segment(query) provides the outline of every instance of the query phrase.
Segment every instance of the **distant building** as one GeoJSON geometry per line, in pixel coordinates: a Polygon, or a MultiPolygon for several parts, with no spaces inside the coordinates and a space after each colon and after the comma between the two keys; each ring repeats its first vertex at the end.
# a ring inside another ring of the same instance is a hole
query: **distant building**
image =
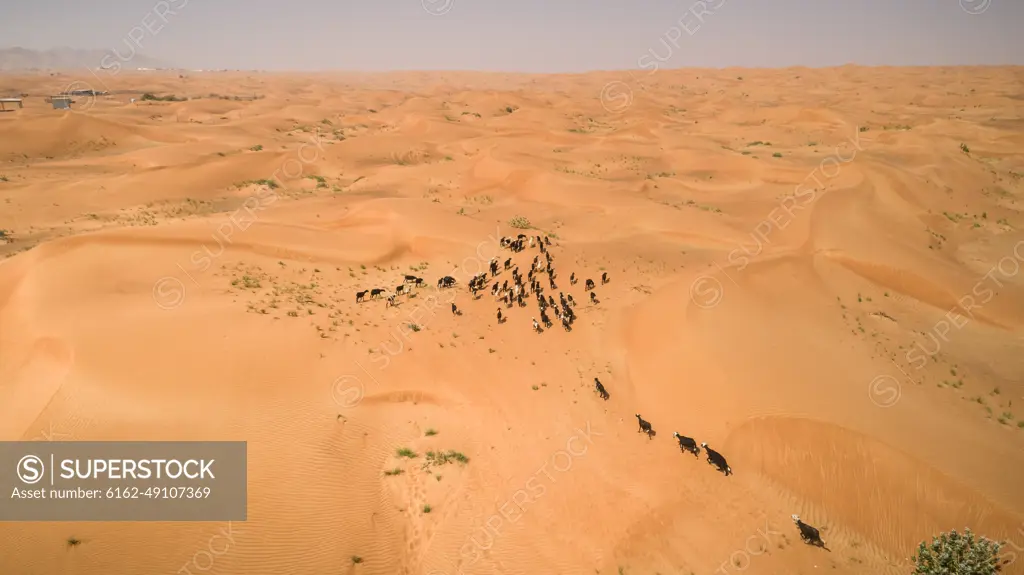
{"type": "Polygon", "coordinates": [[[53,109],[70,109],[72,101],[70,97],[64,96],[55,96],[51,98],[53,109]]]}
{"type": "Polygon", "coordinates": [[[12,109],[16,104],[17,108],[22,108],[22,98],[0,98],[0,111],[6,111],[6,105],[11,105],[12,109]]]}

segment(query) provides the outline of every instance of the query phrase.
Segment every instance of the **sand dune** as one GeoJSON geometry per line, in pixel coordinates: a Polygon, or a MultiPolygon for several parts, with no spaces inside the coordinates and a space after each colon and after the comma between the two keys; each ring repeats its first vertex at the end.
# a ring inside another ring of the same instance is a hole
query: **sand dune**
{"type": "MultiPolygon", "coordinates": [[[[1020,130],[1019,69],[847,68],[695,71],[547,76],[453,73],[270,75],[231,73],[117,75],[115,94],[69,111],[54,111],[38,96],[0,121],[0,438],[7,440],[246,440],[249,446],[248,522],[240,523],[12,523],[0,528],[0,571],[15,573],[135,574],[143,572],[441,574],[467,573],[909,573],[915,544],[942,530],[966,527],[1024,549],[1024,273],[1024,138],[1020,130]],[[572,294],[577,321],[532,332],[537,303],[507,308],[487,292],[474,299],[466,284],[494,258],[526,272],[538,249],[513,254],[497,241],[521,233],[550,238],[558,289],[538,275],[547,295],[572,294]],[[704,441],[728,458],[730,477],[676,446],[673,431],[704,441]],[[381,287],[390,296],[408,273],[426,281],[392,306],[355,292],[381,287]],[[829,550],[803,545],[790,517],[794,512],[820,529],[829,550]],[[228,546],[209,566],[199,554],[215,535],[228,546]],[[607,100],[609,81],[629,89],[629,100],[607,100]],[[188,97],[185,101],[135,101],[143,93],[188,97]],[[654,438],[637,433],[636,413],[653,423],[654,438]],[[433,287],[446,274],[460,282],[452,291],[433,287]],[[611,393],[606,402],[593,391],[597,376],[611,393]]],[[[76,81],[73,77],[25,75],[4,78],[21,92],[41,95],[76,81]]],[[[1015,559],[1003,572],[1024,574],[1024,560],[1015,559]]]]}

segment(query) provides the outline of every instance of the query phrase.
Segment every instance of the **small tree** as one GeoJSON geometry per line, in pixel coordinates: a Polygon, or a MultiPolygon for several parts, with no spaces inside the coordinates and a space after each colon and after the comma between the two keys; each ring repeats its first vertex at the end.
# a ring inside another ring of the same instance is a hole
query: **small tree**
{"type": "Polygon", "coordinates": [[[917,553],[913,558],[916,565],[913,575],[993,575],[999,572],[1001,568],[998,556],[1001,545],[982,536],[978,538],[968,529],[961,535],[955,529],[947,533],[942,533],[933,537],[930,546],[925,542],[920,543],[917,553]]]}

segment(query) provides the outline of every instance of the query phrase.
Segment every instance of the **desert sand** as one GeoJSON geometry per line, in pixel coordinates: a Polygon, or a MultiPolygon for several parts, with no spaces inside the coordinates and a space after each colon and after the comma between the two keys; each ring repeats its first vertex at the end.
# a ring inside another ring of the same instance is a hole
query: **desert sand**
{"type": "Polygon", "coordinates": [[[25,93],[24,107],[0,117],[0,440],[246,440],[249,452],[248,521],[228,523],[7,523],[0,526],[0,571],[30,574],[514,574],[909,573],[916,544],[943,530],[968,528],[1006,543],[1007,574],[1024,569],[1024,352],[1024,72],[1018,68],[842,68],[825,69],[691,70],[550,76],[457,73],[321,74],[125,72],[98,82],[86,73],[0,75],[0,96],[25,93]],[[557,287],[576,300],[574,329],[532,330],[538,306],[505,308],[486,291],[475,300],[466,285],[492,258],[511,259],[525,275],[537,248],[513,254],[497,243],[520,233],[550,237],[557,287]],[[709,445],[728,459],[729,477],[677,446],[673,431],[709,445]],[[356,303],[355,292],[379,287],[391,294],[407,273],[427,282],[388,308],[383,298],[356,303]],[[70,111],[52,109],[43,97],[68,88],[110,90],[107,96],[77,98],[70,111]],[[792,513],[820,529],[827,550],[801,543],[792,513]],[[464,461],[427,460],[430,451],[462,453],[464,461]],[[638,433],[636,413],[653,424],[654,437],[638,433]],[[434,287],[445,274],[459,280],[452,291],[434,287]],[[605,402],[593,389],[596,376],[611,394],[605,402]],[[184,100],[140,100],[143,93],[184,100]],[[595,279],[595,304],[583,286],[595,279]]]}

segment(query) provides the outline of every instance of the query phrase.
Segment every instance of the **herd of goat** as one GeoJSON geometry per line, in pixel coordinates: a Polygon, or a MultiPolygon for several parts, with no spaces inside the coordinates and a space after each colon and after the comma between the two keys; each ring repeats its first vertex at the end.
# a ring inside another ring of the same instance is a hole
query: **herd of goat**
{"type": "MultiPolygon", "coordinates": [[[[488,270],[478,274],[469,281],[469,288],[475,299],[479,299],[489,280],[495,280],[489,291],[496,301],[504,303],[506,308],[527,307],[527,298],[533,295],[537,301],[540,319],[531,318],[533,328],[538,334],[554,325],[548,313],[549,308],[566,331],[571,331],[576,315],[573,309],[577,304],[572,296],[559,291],[557,302],[553,295],[544,296],[545,288],[539,276],[546,272],[548,286],[552,292],[559,290],[554,280],[559,276],[553,267],[554,260],[548,248],[551,244],[550,237],[538,236],[529,237],[520,233],[516,238],[502,238],[500,242],[502,247],[517,254],[528,247],[538,247],[545,259],[542,263],[540,254],[534,257],[525,279],[518,266],[513,266],[512,257],[507,258],[500,266],[498,259],[494,258],[488,264],[488,270]],[[511,271],[512,282],[495,279],[504,271],[511,271]]],[[[397,296],[411,293],[411,289],[425,284],[424,279],[413,275],[405,275],[402,283],[396,287],[392,295],[384,288],[375,288],[356,292],[356,302],[363,302],[368,294],[370,299],[386,298],[386,307],[397,305],[397,296]]],[[[596,284],[593,279],[586,279],[584,284],[591,303],[595,305],[601,303],[595,292],[596,284]]],[[[447,289],[455,287],[457,282],[453,276],[444,276],[437,281],[437,289],[447,289]]],[[[499,325],[507,321],[506,313],[498,306],[496,315],[499,325]]],[[[453,302],[450,309],[454,315],[462,315],[457,306],[453,302]]],[[[569,278],[570,285],[577,285],[578,279],[573,272],[569,278]]],[[[611,281],[605,271],[601,276],[602,285],[611,281]]]]}
{"type": "MultiPolygon", "coordinates": [[[[540,321],[532,317],[532,327],[539,334],[554,324],[546,312],[551,309],[566,331],[571,331],[576,317],[574,310],[576,303],[572,296],[559,292],[557,302],[552,295],[545,296],[540,274],[546,273],[548,286],[552,292],[558,290],[553,258],[547,247],[552,245],[549,236],[528,236],[520,234],[515,238],[501,238],[500,245],[516,254],[527,248],[538,247],[545,260],[541,262],[541,255],[534,256],[525,281],[517,266],[513,266],[512,258],[505,259],[501,266],[495,257],[488,264],[488,270],[474,276],[467,285],[476,300],[486,288],[489,280],[495,280],[489,291],[496,301],[503,302],[507,308],[528,306],[526,299],[532,294],[538,302],[540,321]],[[511,271],[512,283],[507,280],[500,282],[496,279],[503,271],[511,271]]],[[[677,441],[681,450],[699,457],[702,447],[706,453],[707,461],[726,476],[732,475],[732,471],[724,456],[704,443],[697,444],[694,439],[674,432],[673,436],[677,441]]],[[[405,275],[403,282],[395,288],[395,292],[386,296],[386,307],[397,305],[397,296],[411,293],[411,288],[424,285],[424,279],[413,275],[405,275]]],[[[805,523],[795,513],[792,518],[800,532],[801,539],[807,543],[825,548],[818,529],[805,523]]],[[[363,302],[368,293],[372,300],[384,297],[387,291],[381,287],[356,292],[356,302],[363,302]]],[[[644,432],[650,440],[656,434],[651,423],[637,413],[639,432],[644,432]]],[[[437,281],[437,289],[453,289],[458,282],[451,276],[444,276],[437,281]]],[[[600,303],[595,293],[596,283],[586,278],[584,285],[592,304],[600,303]]],[[[596,393],[605,401],[611,396],[600,380],[594,377],[596,393]]],[[[496,316],[499,324],[505,323],[507,319],[499,305],[496,316]]],[[[575,273],[570,273],[569,285],[576,285],[578,281],[575,273]]],[[[601,274],[601,285],[610,282],[607,272],[601,274]]],[[[453,302],[450,309],[455,316],[462,314],[453,302]]]]}
{"type": "MultiPolygon", "coordinates": [[[[673,436],[678,442],[681,451],[692,453],[695,457],[699,456],[701,447],[705,450],[708,463],[714,466],[726,476],[732,475],[732,471],[723,455],[709,447],[706,443],[702,443],[698,446],[694,439],[674,432],[673,436]]],[[[798,515],[794,514],[792,518],[799,530],[801,539],[807,543],[820,547],[826,548],[817,528],[803,522],[798,515]]],[[[649,439],[656,435],[651,423],[638,413],[634,415],[638,421],[638,431],[647,434],[649,439]]],[[[606,400],[610,398],[610,394],[600,380],[595,377],[594,381],[596,391],[601,398],[606,400]]]]}

